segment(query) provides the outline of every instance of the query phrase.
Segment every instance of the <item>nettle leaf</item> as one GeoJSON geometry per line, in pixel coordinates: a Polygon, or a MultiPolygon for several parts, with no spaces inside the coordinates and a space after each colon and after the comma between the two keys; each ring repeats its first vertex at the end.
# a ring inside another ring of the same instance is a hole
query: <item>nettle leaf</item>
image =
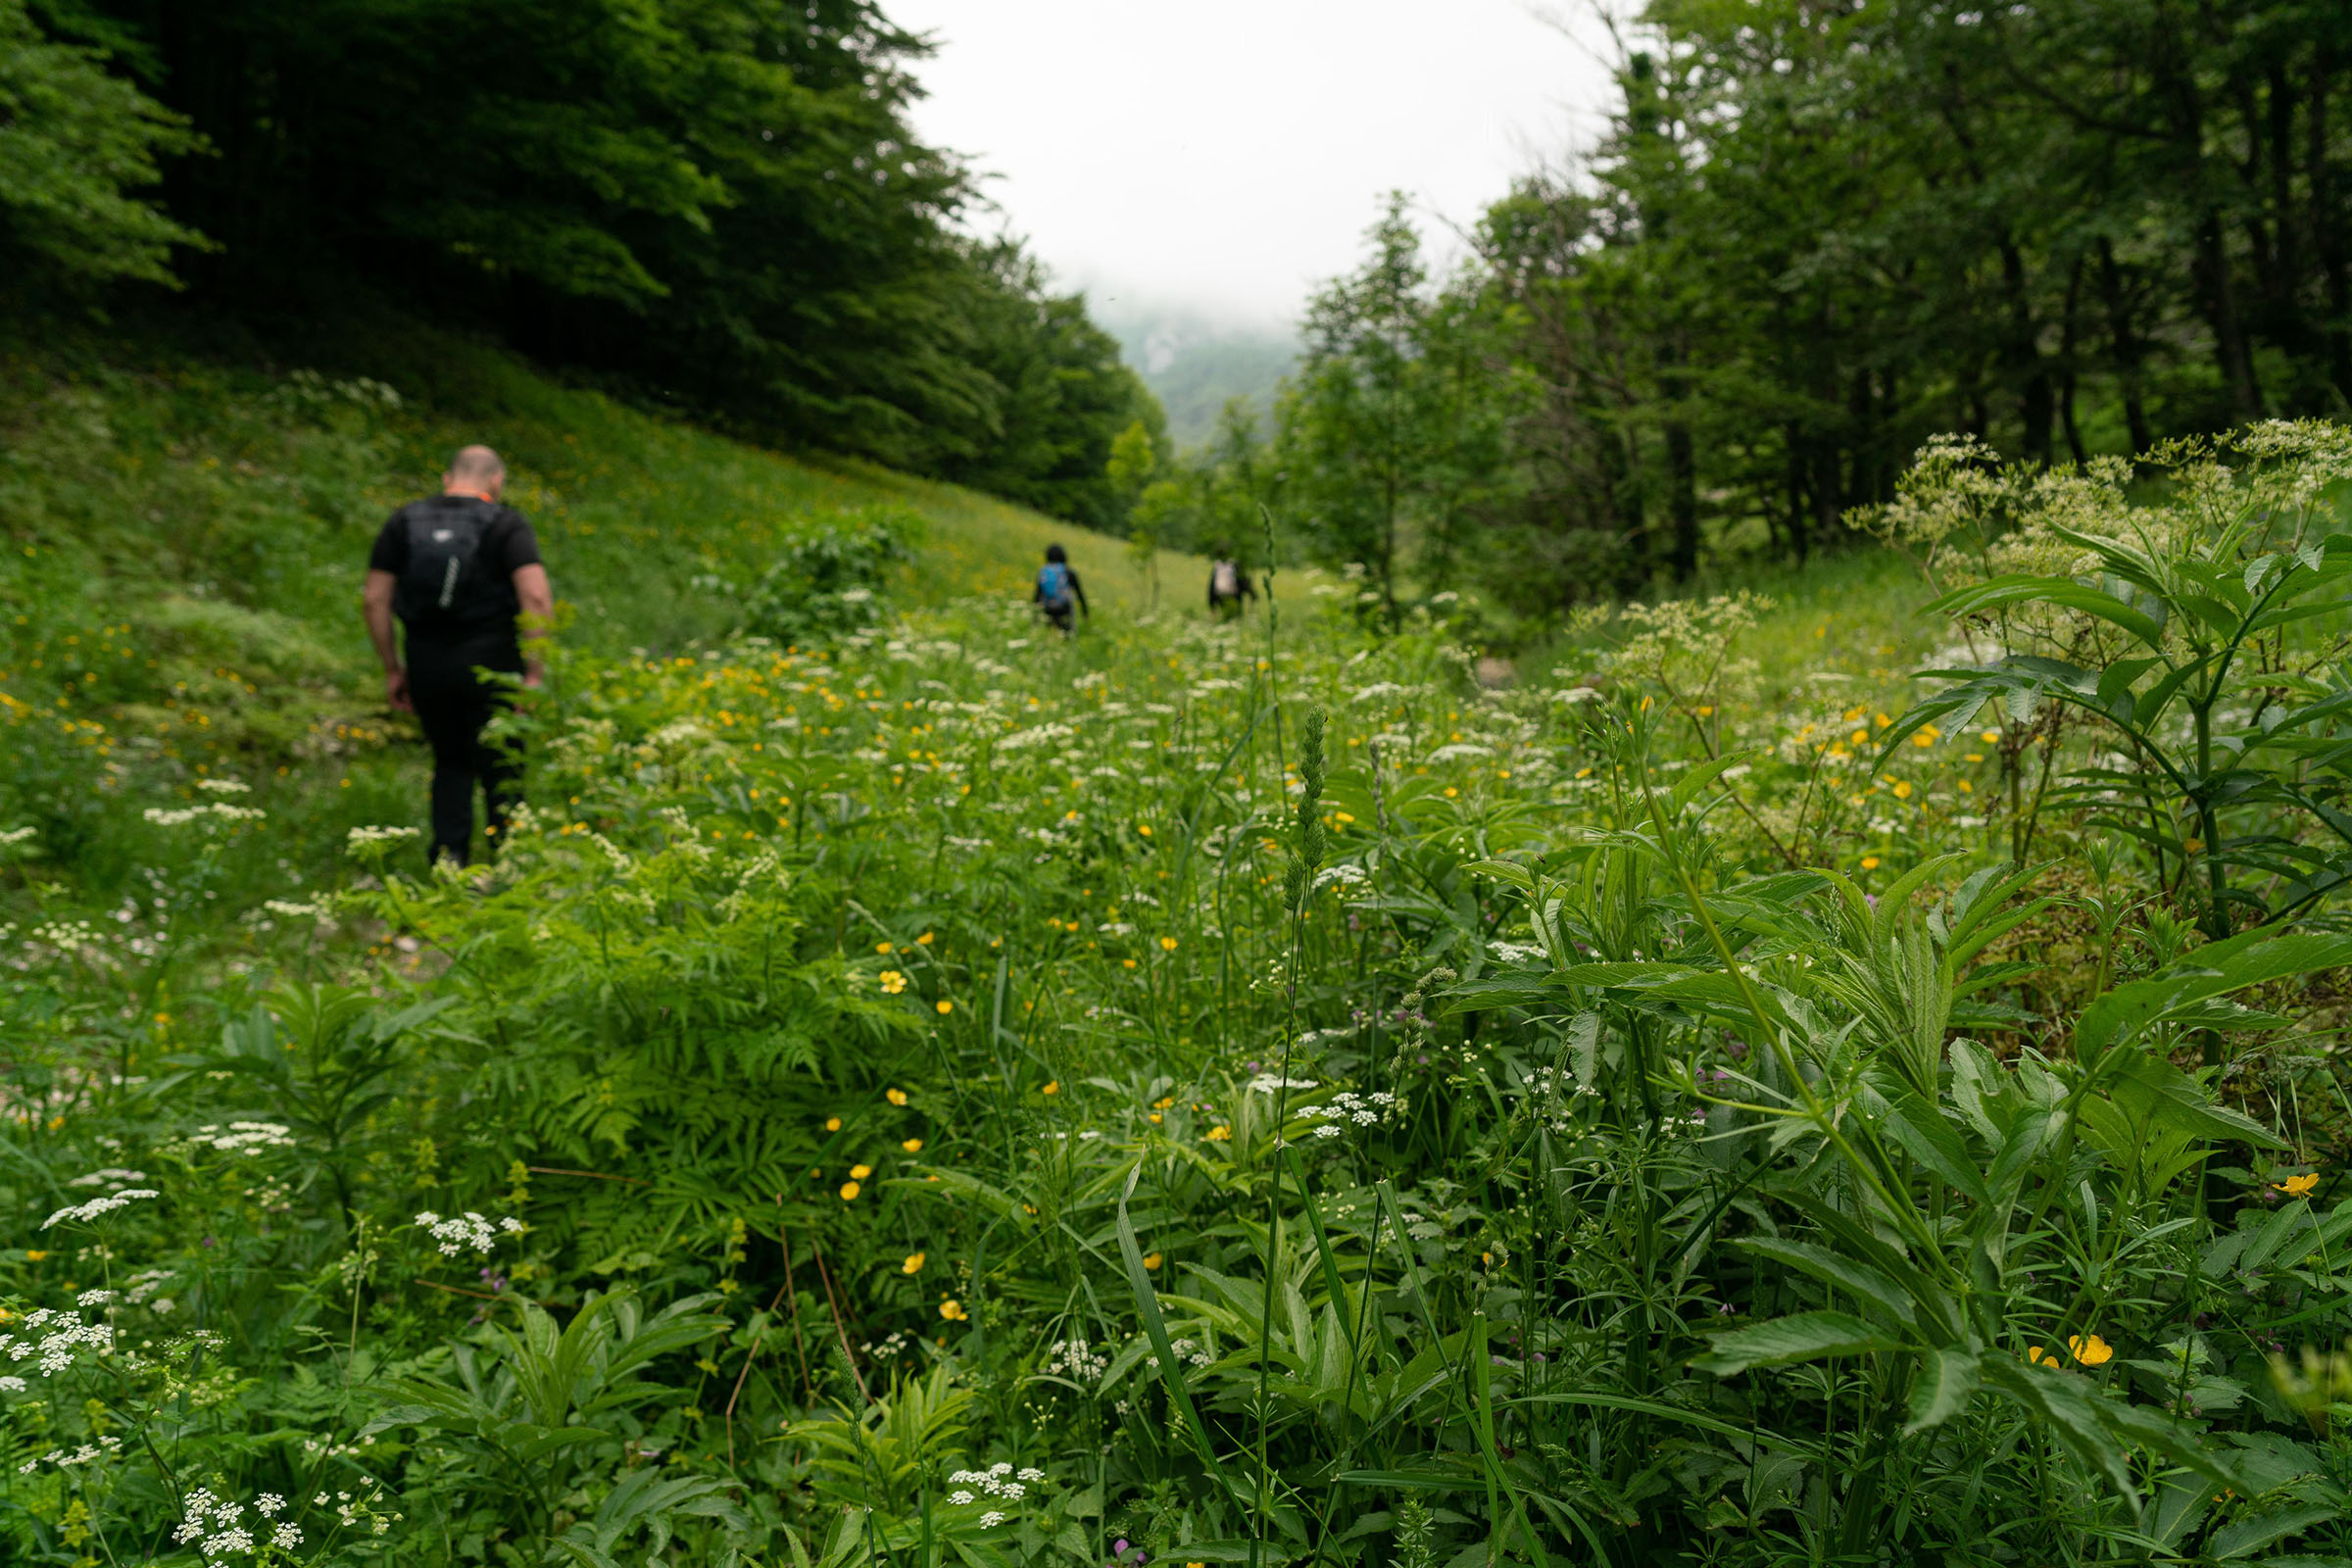
{"type": "Polygon", "coordinates": [[[1973,1352],[1951,1349],[1934,1349],[1926,1352],[1912,1388],[1906,1413],[1905,1436],[1935,1427],[1960,1412],[1980,1385],[1980,1358],[1973,1352]]]}
{"type": "Polygon", "coordinates": [[[1755,1368],[1786,1365],[1833,1356],[1857,1354],[1893,1349],[1895,1343],[1879,1330],[1849,1314],[1834,1311],[1816,1311],[1795,1314],[1712,1336],[1713,1349],[1690,1362],[1694,1368],[1725,1378],[1755,1368]]]}

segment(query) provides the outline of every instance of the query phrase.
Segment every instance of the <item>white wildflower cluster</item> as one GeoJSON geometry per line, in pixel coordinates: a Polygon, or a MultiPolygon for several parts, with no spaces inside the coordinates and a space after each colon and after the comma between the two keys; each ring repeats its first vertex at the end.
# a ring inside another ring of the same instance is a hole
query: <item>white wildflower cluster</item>
{"type": "Polygon", "coordinates": [[[1317,1087],[1317,1081],[1308,1079],[1288,1079],[1279,1074],[1265,1073],[1251,1078],[1246,1087],[1250,1093],[1275,1093],[1281,1091],[1308,1091],[1317,1087]]]}
{"type": "MultiPolygon", "coordinates": [[[[1331,1118],[1313,1130],[1319,1140],[1338,1138],[1347,1126],[1373,1127],[1386,1119],[1396,1103],[1396,1095],[1381,1091],[1361,1096],[1351,1092],[1336,1093],[1321,1113],[1331,1118]]],[[[1303,1107],[1299,1114],[1314,1114],[1317,1107],[1303,1107]]]]}
{"type": "Polygon", "coordinates": [[[511,1217],[503,1217],[494,1224],[476,1211],[445,1218],[430,1210],[419,1212],[415,1219],[415,1226],[426,1229],[438,1244],[438,1249],[444,1256],[457,1256],[464,1246],[471,1246],[479,1254],[487,1255],[492,1251],[499,1231],[519,1235],[524,1228],[521,1222],[511,1217]]]}
{"type": "MultiPolygon", "coordinates": [[[[956,1489],[947,1498],[954,1505],[969,1505],[982,1495],[995,1500],[1017,1501],[1025,1496],[1029,1486],[1045,1481],[1045,1472],[1035,1468],[1023,1468],[1017,1471],[1008,1462],[999,1462],[984,1470],[959,1470],[949,1475],[949,1484],[956,1489]]],[[[980,1516],[978,1528],[989,1529],[1004,1521],[1007,1515],[992,1508],[980,1516]]]]}
{"type": "Polygon", "coordinates": [[[1506,963],[1527,963],[1543,959],[1545,956],[1545,949],[1539,944],[1494,940],[1487,944],[1490,953],[1506,963]]]}
{"type": "Polygon", "coordinates": [[[284,1553],[298,1549],[303,1540],[302,1531],[290,1521],[270,1522],[287,1507],[283,1497],[266,1493],[253,1506],[261,1524],[249,1527],[245,1522],[246,1506],[233,1500],[220,1498],[207,1489],[197,1489],[182,1502],[182,1519],[172,1535],[175,1544],[195,1544],[200,1554],[208,1559],[256,1554],[259,1547],[255,1531],[266,1526],[270,1531],[267,1545],[284,1553]]]}
{"type": "MultiPolygon", "coordinates": [[[[1211,1352],[1190,1338],[1180,1337],[1170,1341],[1170,1348],[1180,1360],[1196,1368],[1207,1367],[1214,1358],[1211,1352]]],[[[1157,1371],[1161,1364],[1158,1356],[1154,1353],[1146,1355],[1146,1363],[1149,1369],[1157,1371]]]]}
{"type": "Polygon", "coordinates": [[[129,1187],[138,1185],[148,1179],[146,1173],[140,1170],[116,1167],[106,1167],[73,1179],[67,1185],[78,1188],[105,1188],[111,1193],[119,1193],[129,1187]]]}
{"type": "Polygon", "coordinates": [[[223,778],[207,778],[196,781],[195,787],[211,794],[222,796],[237,796],[251,793],[251,786],[240,781],[223,778]]]}
{"type": "Polygon", "coordinates": [[[284,1124],[255,1121],[234,1121],[223,1127],[219,1124],[207,1124],[197,1128],[189,1141],[190,1146],[251,1156],[264,1149],[295,1147],[289,1127],[284,1124]]]}
{"type": "Polygon", "coordinates": [[[407,826],[362,826],[350,829],[346,836],[346,851],[353,856],[367,856],[402,842],[419,837],[419,829],[407,826]]]}
{"type": "Polygon", "coordinates": [[[32,928],[26,935],[30,943],[55,949],[62,954],[72,955],[99,949],[105,940],[95,926],[85,920],[61,920],[45,922],[32,928]]]}
{"type": "Polygon", "coordinates": [[[324,1457],[328,1459],[350,1457],[355,1458],[364,1456],[363,1451],[375,1444],[375,1438],[371,1435],[362,1437],[355,1443],[322,1443],[315,1439],[304,1440],[303,1447],[306,1454],[324,1457]]]}
{"type": "Polygon", "coordinates": [[[270,899],[264,901],[263,908],[271,914],[283,918],[325,918],[330,911],[327,904],[323,899],[305,902],[270,899]]]}
{"type": "Polygon", "coordinates": [[[117,1332],[107,1324],[85,1322],[78,1313],[41,1307],[25,1316],[21,1331],[0,1336],[0,1353],[16,1364],[31,1360],[39,1374],[45,1379],[74,1366],[79,1348],[86,1348],[103,1356],[113,1350],[117,1332]]]}
{"type": "Polygon", "coordinates": [[[1044,1367],[1047,1374],[1066,1376],[1084,1382],[1098,1382],[1106,1374],[1110,1360],[1107,1350],[1097,1352],[1084,1338],[1076,1338],[1055,1343],[1044,1367]]]}
{"type": "Polygon", "coordinates": [[[64,1207],[53,1212],[40,1228],[46,1230],[62,1222],[90,1223],[105,1214],[126,1206],[133,1200],[155,1199],[160,1195],[155,1189],[122,1189],[110,1195],[90,1200],[80,1204],[64,1207]]]}
{"type": "Polygon", "coordinates": [[[31,825],[12,829],[0,830],[0,848],[9,847],[28,841],[35,836],[37,829],[31,825]]]}
{"type": "Polygon", "coordinates": [[[135,1272],[126,1279],[123,1298],[127,1304],[146,1305],[159,1314],[170,1314],[174,1308],[173,1299],[158,1293],[174,1277],[172,1270],[161,1268],[150,1268],[135,1272]]]}
{"type": "Polygon", "coordinates": [[[145,820],[156,825],[170,827],[204,821],[247,822],[265,819],[269,813],[262,808],[238,806],[216,801],[183,808],[147,808],[143,813],[145,820]]]}
{"type": "Polygon", "coordinates": [[[1369,881],[1368,873],[1360,866],[1349,863],[1335,863],[1318,872],[1312,882],[1313,891],[1321,891],[1334,886],[1352,887],[1363,885],[1369,881]]]}
{"type": "MultiPolygon", "coordinates": [[[[109,1436],[100,1438],[95,1444],[84,1444],[74,1449],[54,1448],[18,1466],[18,1474],[30,1475],[44,1464],[62,1468],[73,1468],[111,1457],[122,1449],[122,1439],[109,1436]]],[[[22,1379],[5,1379],[0,1382],[13,1383],[20,1392],[24,1386],[22,1379]]]]}

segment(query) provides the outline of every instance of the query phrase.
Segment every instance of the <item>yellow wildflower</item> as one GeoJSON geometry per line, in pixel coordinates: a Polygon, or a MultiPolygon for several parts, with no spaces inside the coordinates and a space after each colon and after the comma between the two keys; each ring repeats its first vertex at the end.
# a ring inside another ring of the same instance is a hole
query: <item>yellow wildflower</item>
{"type": "Polygon", "coordinates": [[[1860,862],[1862,869],[1871,870],[1878,868],[1881,863],[1881,858],[1874,856],[1863,857],[1860,862]]]}
{"type": "Polygon", "coordinates": [[[936,936],[933,932],[927,931],[916,938],[917,946],[931,946],[934,942],[936,936]]]}
{"type": "Polygon", "coordinates": [[[851,1175],[854,1180],[862,1181],[871,1175],[871,1168],[869,1164],[859,1163],[852,1166],[851,1175]]]}
{"type": "Polygon", "coordinates": [[[935,1010],[942,1015],[950,1014],[953,1010],[954,1004],[951,1001],[943,999],[935,1003],[935,1010]]]}
{"type": "Polygon", "coordinates": [[[1146,1255],[1143,1259],[1144,1266],[1149,1270],[1155,1270],[1159,1268],[1163,1260],[1163,1254],[1156,1250],[1146,1255]]]}
{"type": "Polygon", "coordinates": [[[926,1254],[918,1250],[907,1255],[902,1265],[902,1273],[910,1276],[919,1272],[925,1264],[926,1254]]]}
{"type": "Polygon", "coordinates": [[[886,1090],[886,1100],[894,1106],[905,1106],[908,1102],[908,1097],[904,1090],[894,1087],[886,1090]]]}
{"type": "Polygon", "coordinates": [[[881,987],[885,994],[894,995],[902,993],[906,987],[906,977],[903,972],[893,969],[885,969],[879,976],[881,987]]]}
{"type": "Polygon", "coordinates": [[[2275,1190],[2290,1198],[2305,1198],[2315,1190],[2320,1178],[2317,1173],[2305,1173],[2288,1178],[2285,1182],[2273,1185],[2275,1190]]]}
{"type": "Polygon", "coordinates": [[[1204,1136],[1207,1141],[1218,1142],[1226,1142],[1231,1140],[1231,1131],[1229,1126],[1221,1124],[1209,1129],[1204,1136]]]}
{"type": "Polygon", "coordinates": [[[901,1146],[905,1152],[911,1154],[919,1152],[924,1146],[924,1141],[918,1137],[904,1140],[901,1146]]]}
{"type": "Polygon", "coordinates": [[[1897,799],[1909,799],[1914,792],[1912,784],[1907,780],[1898,780],[1893,786],[1892,791],[1897,799]]]}
{"type": "Polygon", "coordinates": [[[1059,1092],[1058,1079],[1050,1082],[1042,1088],[1041,1093],[1047,1096],[1056,1096],[1059,1092]]]}
{"type": "Polygon", "coordinates": [[[1172,936],[1162,936],[1158,941],[1163,951],[1172,953],[1177,950],[1179,943],[1178,939],[1172,936]]]}
{"type": "Polygon", "coordinates": [[[841,1129],[843,1122],[840,1116],[836,1115],[827,1118],[824,1124],[824,1129],[828,1132],[836,1132],[841,1129]]]}
{"type": "Polygon", "coordinates": [[[879,955],[889,955],[895,951],[894,945],[887,941],[876,943],[874,951],[879,955]]]}
{"type": "Polygon", "coordinates": [[[858,1198],[861,1190],[859,1181],[852,1180],[842,1184],[838,1191],[839,1198],[845,1201],[851,1201],[858,1198]]]}
{"type": "Polygon", "coordinates": [[[1152,828],[1148,824],[1138,824],[1138,830],[1139,834],[1148,837],[1152,835],[1152,828]]]}
{"type": "Polygon", "coordinates": [[[2099,1336],[2093,1334],[2085,1336],[2071,1336],[2068,1341],[2069,1350],[2080,1363],[2089,1366],[2098,1366],[2113,1358],[2113,1348],[2099,1336]]]}
{"type": "Polygon", "coordinates": [[[952,1298],[942,1300],[939,1310],[941,1317],[947,1321],[956,1322],[968,1321],[968,1315],[957,1300],[952,1298]]]}
{"type": "Polygon", "coordinates": [[[28,1261],[39,1261],[44,1260],[50,1255],[47,1250],[26,1250],[25,1256],[28,1261]]]}

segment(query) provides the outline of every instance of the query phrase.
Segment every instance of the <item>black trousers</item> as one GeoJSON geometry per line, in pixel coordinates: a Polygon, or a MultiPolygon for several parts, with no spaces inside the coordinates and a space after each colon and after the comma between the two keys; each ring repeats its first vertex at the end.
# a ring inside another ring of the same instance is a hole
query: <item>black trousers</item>
{"type": "Polygon", "coordinates": [[[482,731],[507,704],[503,691],[474,674],[477,667],[519,675],[524,668],[516,640],[511,636],[440,640],[410,635],[406,649],[411,698],[434,757],[431,790],[431,858],[448,856],[462,865],[469,862],[473,823],[473,797],[477,784],[484,795],[490,845],[494,853],[506,830],[508,806],[517,793],[521,759],[512,740],[495,747],[484,742],[482,731]]]}

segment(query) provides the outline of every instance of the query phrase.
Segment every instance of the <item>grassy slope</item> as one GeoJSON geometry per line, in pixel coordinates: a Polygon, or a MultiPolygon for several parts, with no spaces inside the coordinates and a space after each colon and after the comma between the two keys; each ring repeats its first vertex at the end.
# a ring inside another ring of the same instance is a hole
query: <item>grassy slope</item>
{"type": "MultiPolygon", "coordinates": [[[[397,324],[318,351],[325,363],[368,366],[381,382],[304,375],[247,343],[201,351],[71,334],[0,339],[0,829],[35,827],[42,876],[65,871],[96,892],[119,887],[157,846],[140,817],[145,806],[193,798],[196,777],[243,777],[317,860],[352,822],[416,820],[422,759],[411,726],[386,712],[356,607],[367,546],[390,508],[429,489],[455,445],[486,440],[509,458],[512,499],[534,519],[569,619],[566,642],[591,654],[675,650],[724,635],[733,623],[739,585],[758,579],[782,542],[840,509],[908,507],[927,519],[927,540],[902,590],[917,603],[979,591],[1021,595],[1047,541],[1064,542],[1101,609],[1137,605],[1143,584],[1120,544],[986,497],[863,466],[784,457],[632,409],[597,392],[558,384],[514,358],[464,339],[397,324]]],[[[39,887],[0,887],[0,919],[38,912],[39,887]]],[[[1190,582],[1194,569],[1170,558],[1170,577],[1190,582]]],[[[280,863],[290,880],[315,866],[280,863]]]]}

